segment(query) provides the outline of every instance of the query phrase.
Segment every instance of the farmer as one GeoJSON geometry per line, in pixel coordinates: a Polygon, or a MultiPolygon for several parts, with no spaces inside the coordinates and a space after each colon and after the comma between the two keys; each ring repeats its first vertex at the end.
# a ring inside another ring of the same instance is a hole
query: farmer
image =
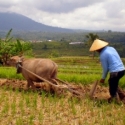
{"type": "Polygon", "coordinates": [[[110,98],[108,100],[109,103],[113,101],[112,100],[116,99],[117,101],[117,97],[118,87],[119,81],[123,76],[125,73],[125,68],[123,63],[119,55],[116,50],[112,47],[108,46],[108,42],[103,41],[98,39],[95,39],[93,43],[91,47],[90,46],[90,51],[97,51],[99,54],[101,63],[103,70],[102,77],[100,81],[100,83],[104,83],[105,80],[109,71],[110,75],[108,82],[109,82],[109,88],[110,98]]]}

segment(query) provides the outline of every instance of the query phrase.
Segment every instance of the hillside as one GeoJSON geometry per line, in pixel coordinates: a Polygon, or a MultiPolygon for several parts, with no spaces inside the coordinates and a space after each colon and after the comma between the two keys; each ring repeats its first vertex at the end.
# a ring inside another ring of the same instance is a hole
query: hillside
{"type": "Polygon", "coordinates": [[[12,28],[13,30],[22,31],[37,31],[52,32],[73,32],[73,30],[69,29],[62,28],[49,26],[45,25],[41,23],[36,22],[29,18],[19,14],[13,13],[0,13],[0,30],[3,31],[8,30],[12,28]]]}

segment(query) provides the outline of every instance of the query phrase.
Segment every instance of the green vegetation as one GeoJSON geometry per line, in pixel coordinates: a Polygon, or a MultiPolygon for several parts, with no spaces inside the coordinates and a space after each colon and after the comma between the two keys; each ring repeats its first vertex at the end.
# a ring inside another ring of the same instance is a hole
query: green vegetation
{"type": "MultiPolygon", "coordinates": [[[[0,125],[9,125],[7,124],[17,125],[75,125],[125,125],[125,117],[124,113],[125,111],[123,103],[117,105],[115,102],[108,104],[106,100],[90,100],[87,95],[84,99],[79,99],[74,97],[70,97],[70,95],[66,97],[59,97],[55,95],[47,94],[42,91],[42,94],[38,94],[38,92],[34,92],[29,90],[26,91],[9,87],[2,84],[2,80],[7,79],[14,79],[24,80],[21,74],[16,74],[16,67],[5,67],[0,66],[0,100],[0,125]]],[[[54,36],[51,32],[47,38],[45,33],[39,33],[39,37],[44,40],[53,39],[53,42],[39,42],[31,43],[33,51],[35,57],[41,57],[50,58],[58,64],[58,72],[57,77],[62,80],[67,82],[70,84],[76,84],[84,87],[87,86],[92,85],[92,83],[100,79],[102,71],[100,62],[99,61],[98,55],[96,52],[95,58],[89,57],[92,54],[88,51],[90,46],[86,43],[87,41],[85,37],[86,33],[83,36],[83,33],[79,34],[55,34],[58,36],[54,36]],[[77,41],[86,42],[83,44],[73,45],[68,44],[73,41],[77,41]]],[[[109,40],[110,44],[116,48],[122,57],[125,56],[124,52],[125,48],[124,43],[122,47],[121,47],[123,40],[124,33],[114,33],[110,32],[106,33],[97,33],[98,36],[107,40],[109,40]],[[114,41],[116,40],[121,42],[114,41]]],[[[24,42],[16,41],[17,42],[12,42],[11,38],[5,37],[7,38],[5,41],[1,40],[0,43],[1,51],[3,47],[10,47],[8,43],[7,46],[3,46],[4,42],[10,43],[15,43],[14,48],[16,44],[18,47],[19,53],[23,51],[25,47],[24,42]],[[6,42],[10,40],[11,42],[6,42]]],[[[120,86],[125,89],[125,76],[120,81],[120,86]]],[[[108,87],[108,77],[104,84],[99,87],[108,87]]],[[[34,33],[30,33],[31,39],[37,39],[37,36],[35,37],[34,33]]],[[[125,65],[125,58],[122,59],[125,65]]],[[[23,54],[27,56],[29,54],[25,53],[23,54]]],[[[24,35],[27,37],[29,35],[24,35]]],[[[7,49],[11,50],[12,48],[7,49]]]]}
{"type": "MultiPolygon", "coordinates": [[[[58,78],[59,78],[70,83],[74,83],[79,84],[79,83],[85,85],[93,82],[94,81],[99,80],[101,77],[102,70],[101,65],[98,59],[99,58],[95,58],[94,60],[90,57],[62,57],[58,58],[50,58],[58,64],[58,78]]],[[[18,79],[24,79],[21,74],[16,74],[16,68],[12,67],[0,67],[0,78],[18,79]]],[[[125,78],[122,78],[120,86],[121,85],[123,87],[125,87],[125,86],[124,82],[125,78]]],[[[123,59],[122,59],[124,63],[125,63],[125,60],[123,59]]]]}
{"type": "MultiPolygon", "coordinates": [[[[82,56],[80,57],[87,56],[93,56],[93,53],[89,51],[90,46],[86,42],[82,44],[68,44],[71,42],[58,42],[54,41],[52,42],[42,42],[30,43],[32,44],[32,48],[34,56],[37,57],[44,57],[49,58],[56,57],[73,56],[82,56]]],[[[124,54],[125,49],[125,45],[124,45],[120,43],[109,43],[109,45],[115,47],[119,53],[121,57],[125,57],[125,52],[124,54]]],[[[98,53],[94,53],[94,56],[97,57],[98,57],[98,53]]]]}
{"type": "Polygon", "coordinates": [[[86,45],[82,44],[74,45],[70,45],[69,42],[40,42],[42,43],[38,42],[40,43],[32,43],[32,46],[33,52],[36,58],[37,57],[45,57],[49,58],[54,57],[71,56],[73,55],[74,56],[83,56],[88,55],[88,47],[87,49],[86,45]]]}
{"type": "MultiPolygon", "coordinates": [[[[66,33],[50,32],[41,32],[33,31],[29,32],[25,31],[18,31],[14,32],[13,30],[13,36],[16,38],[21,38],[26,41],[32,40],[30,41],[44,41],[51,40],[61,42],[66,42],[64,41],[71,42],[78,42],[76,41],[85,42],[86,40],[86,35],[88,35],[90,33],[96,34],[100,37],[98,38],[104,39],[110,42],[114,42],[117,43],[121,42],[124,43],[124,40],[125,32],[121,32],[107,31],[87,31],[89,32],[81,31],[77,31],[79,32],[74,31],[74,33],[66,33]]],[[[0,31],[0,38],[5,38],[6,34],[6,32],[2,31],[0,31]]]]}
{"type": "Polygon", "coordinates": [[[31,47],[30,43],[22,41],[21,41],[18,39],[14,40],[12,36],[11,38],[11,35],[12,29],[10,29],[7,34],[5,38],[6,39],[1,40],[3,39],[0,39],[0,62],[4,63],[2,64],[4,65],[8,65],[7,63],[10,57],[16,55],[20,55],[20,56],[24,54],[24,53],[28,55],[30,54],[31,56],[32,52],[31,54],[32,49],[31,51],[31,47]]]}
{"type": "MultiPolygon", "coordinates": [[[[125,112],[124,108],[124,104],[119,104],[119,105],[115,103],[108,104],[107,101],[103,100],[97,101],[91,100],[87,97],[84,98],[80,100],[74,97],[72,99],[68,97],[65,98],[51,95],[46,96],[46,93],[42,92],[41,96],[37,92],[29,91],[21,91],[18,89],[14,90],[5,86],[1,86],[0,89],[0,106],[1,104],[0,113],[0,123],[6,125],[10,124],[10,123],[14,125],[45,125],[45,124],[52,125],[64,125],[62,124],[69,125],[105,125],[110,125],[108,124],[117,125],[124,125],[125,123],[125,116],[123,112],[125,112]]],[[[88,85],[101,78],[101,66],[98,60],[98,58],[95,58],[94,60],[90,57],[61,57],[59,58],[52,58],[59,66],[58,74],[58,78],[59,78],[70,83],[80,84],[84,85],[82,86],[88,85]]],[[[22,75],[16,74],[16,69],[13,67],[0,67],[0,78],[17,79],[23,79],[22,75]]],[[[125,88],[125,83],[124,85],[125,78],[122,78],[119,85],[125,88]]],[[[107,80],[104,86],[107,86],[107,80]]]]}
{"type": "MultiPolygon", "coordinates": [[[[18,32],[11,34],[12,29],[7,33],[5,32],[6,34],[3,39],[3,31],[0,35],[0,56],[1,60],[8,60],[5,58],[1,57],[1,55],[6,55],[6,51],[9,57],[15,55],[23,55],[21,54],[28,55],[38,57],[44,57],[49,58],[54,57],[73,56],[93,56],[93,54],[89,52],[89,49],[94,39],[97,38],[103,39],[109,42],[109,45],[114,46],[118,51],[121,57],[125,57],[125,52],[124,54],[125,48],[124,39],[125,33],[123,32],[110,32],[112,31],[104,32],[90,32],[92,33],[87,32],[83,32],[65,33],[60,33],[40,32],[18,32]],[[69,44],[72,42],[81,42],[81,44],[69,44]],[[24,40],[20,40],[19,38],[23,39],[24,40]],[[12,38],[14,37],[19,37],[17,38],[12,38]],[[50,42],[47,40],[51,40],[51,42],[50,42]],[[13,37],[10,36],[14,35],[13,36],[13,37]],[[6,47],[5,45],[6,43],[6,47]]],[[[95,54],[94,56],[99,56],[98,55],[97,53],[93,53],[95,54]]]]}

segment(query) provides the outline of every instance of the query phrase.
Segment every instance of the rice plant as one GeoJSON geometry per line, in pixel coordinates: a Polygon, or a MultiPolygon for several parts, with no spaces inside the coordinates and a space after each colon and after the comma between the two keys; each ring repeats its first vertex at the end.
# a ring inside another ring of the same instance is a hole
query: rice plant
{"type": "MultiPolygon", "coordinates": [[[[47,125],[45,124],[52,125],[91,125],[124,125],[125,123],[125,116],[124,114],[125,110],[124,106],[125,106],[123,103],[119,104],[114,103],[108,104],[107,100],[92,100],[86,96],[85,97],[81,99],[70,96],[70,94],[66,96],[62,96],[52,95],[47,93],[43,91],[39,92],[34,92],[30,90],[24,91],[25,90],[14,89],[10,87],[2,85],[2,83],[0,83],[1,87],[0,88],[0,124],[3,125],[10,125],[8,124],[17,125],[47,125]]],[[[101,75],[101,69],[100,64],[99,64],[95,62],[88,62],[88,67],[90,68],[84,68],[83,64],[78,64],[77,59],[83,63],[85,60],[87,61],[91,59],[87,58],[76,58],[76,60],[73,59],[63,58],[64,64],[60,64],[59,68],[58,77],[62,80],[72,84],[76,84],[83,85],[83,86],[92,84],[95,81],[100,79],[101,75]],[[66,63],[67,61],[69,61],[67,66],[66,63]],[[87,73],[82,73],[85,72],[87,73]]],[[[24,79],[21,74],[17,75],[15,71],[15,68],[9,67],[11,68],[1,67],[0,68],[0,75],[1,81],[6,78],[7,79],[24,79]]],[[[124,80],[125,82],[125,77],[123,77],[120,81],[120,86],[125,87],[124,80]]],[[[108,83],[108,79],[106,79],[106,83],[108,83]]]]}

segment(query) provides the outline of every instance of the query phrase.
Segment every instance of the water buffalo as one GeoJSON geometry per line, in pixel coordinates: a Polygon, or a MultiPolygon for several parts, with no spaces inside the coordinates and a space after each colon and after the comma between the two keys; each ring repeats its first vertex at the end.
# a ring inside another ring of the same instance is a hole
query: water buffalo
{"type": "Polygon", "coordinates": [[[25,69],[26,69],[45,79],[52,83],[56,84],[56,81],[54,79],[56,78],[57,74],[57,69],[58,67],[56,63],[49,59],[36,58],[30,59],[26,59],[21,57],[16,56],[12,57],[11,57],[8,63],[9,63],[9,65],[13,66],[17,66],[17,73],[22,73],[23,77],[27,80],[27,88],[29,88],[30,87],[34,89],[35,87],[33,82],[44,82],[32,74],[26,71],[25,69]],[[19,67],[21,66],[24,68],[19,67]]]}

